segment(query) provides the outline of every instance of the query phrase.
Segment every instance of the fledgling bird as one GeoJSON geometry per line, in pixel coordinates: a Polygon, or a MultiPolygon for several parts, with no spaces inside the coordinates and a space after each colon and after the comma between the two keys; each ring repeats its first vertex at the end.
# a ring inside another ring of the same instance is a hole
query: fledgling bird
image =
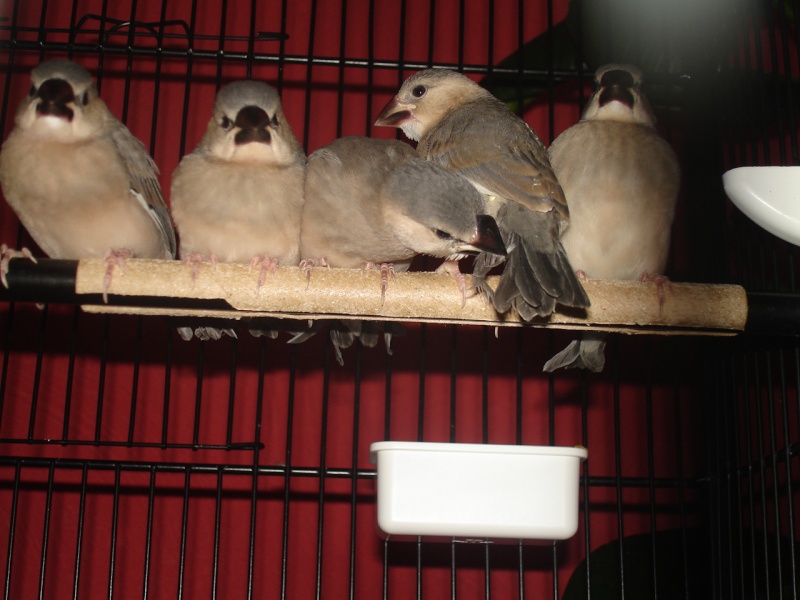
{"type": "MultiPolygon", "coordinates": [[[[291,266],[299,264],[299,241],[306,159],[305,154],[284,115],[278,92],[266,83],[248,80],[234,82],[220,89],[205,134],[195,150],[183,158],[173,174],[171,186],[171,206],[180,241],[179,253],[181,258],[193,263],[193,270],[199,261],[208,260],[230,263],[249,263],[259,268],[258,288],[264,284],[267,272],[274,272],[278,265],[291,266]]],[[[214,336],[214,332],[200,332],[199,337],[214,336]]]]}
{"type": "MultiPolygon", "coordinates": [[[[446,259],[444,271],[456,278],[464,303],[466,295],[466,286],[456,261],[467,254],[485,252],[502,255],[505,251],[500,232],[493,218],[485,214],[487,208],[483,197],[463,178],[430,162],[421,159],[409,145],[398,141],[351,136],[339,139],[311,154],[308,165],[300,247],[301,260],[320,262],[320,258],[330,267],[357,268],[381,267],[381,298],[386,292],[389,273],[408,270],[415,256],[425,254],[446,259]]],[[[343,364],[341,350],[350,346],[357,337],[363,345],[373,347],[377,341],[377,324],[355,320],[335,323],[329,328],[338,363],[343,364]]],[[[386,344],[390,350],[391,330],[383,327],[386,344]]],[[[304,341],[310,334],[300,334],[292,342],[304,341]]]]}
{"type": "Polygon", "coordinates": [[[306,156],[285,118],[277,91],[266,83],[248,80],[234,82],[220,89],[205,134],[195,150],[182,158],[172,177],[170,202],[180,241],[179,254],[184,259],[197,255],[228,263],[249,263],[255,260],[268,268],[299,264],[299,238],[306,156]]]}
{"type": "MultiPolygon", "coordinates": [[[[378,115],[375,125],[400,127],[409,139],[418,141],[417,149],[420,156],[465,177],[488,199],[489,213],[495,217],[509,252],[498,287],[493,293],[484,283],[480,285],[492,299],[496,309],[503,314],[513,306],[526,321],[551,314],[557,304],[574,307],[587,307],[589,300],[569,263],[559,238],[570,218],[564,194],[551,168],[546,148],[532,129],[487,91],[465,76],[445,69],[427,69],[414,74],[405,81],[397,94],[378,115]]],[[[477,260],[474,273],[479,282],[498,261],[482,254],[477,260]]]]}
{"type": "MultiPolygon", "coordinates": [[[[551,163],[570,203],[571,224],[561,239],[572,266],[588,278],[628,280],[656,278],[663,286],[663,274],[668,257],[672,224],[680,183],[679,163],[671,146],[655,129],[656,119],[641,89],[642,75],[637,67],[611,64],[599,68],[595,75],[596,90],[590,99],[580,121],[562,133],[552,144],[550,150],[551,163]]],[[[604,365],[604,334],[592,332],[575,341],[545,364],[544,371],[550,371],[562,367],[575,367],[601,371],[604,365]]]]}
{"type": "MultiPolygon", "coordinates": [[[[423,254],[455,261],[466,255],[481,252],[504,255],[505,249],[495,220],[486,214],[487,206],[482,196],[463,178],[430,162],[420,159],[409,145],[395,140],[382,140],[350,135],[337,140],[313,153],[309,158],[305,189],[306,196],[300,238],[300,255],[303,260],[323,259],[331,267],[358,268],[376,265],[383,265],[382,295],[386,287],[386,271],[407,271],[416,255],[423,254]]],[[[462,295],[466,293],[465,287],[461,286],[462,295]]]]}
{"type": "Polygon", "coordinates": [[[106,257],[108,265],[104,286],[108,290],[114,265],[123,265],[126,257],[169,259],[175,257],[176,243],[172,222],[157,179],[157,167],[141,142],[113,115],[100,97],[89,71],[69,60],[54,60],[41,63],[31,71],[31,89],[21,103],[15,117],[15,126],[0,150],[0,181],[6,199],[34,240],[50,258],[77,259],[88,257],[106,257]]]}

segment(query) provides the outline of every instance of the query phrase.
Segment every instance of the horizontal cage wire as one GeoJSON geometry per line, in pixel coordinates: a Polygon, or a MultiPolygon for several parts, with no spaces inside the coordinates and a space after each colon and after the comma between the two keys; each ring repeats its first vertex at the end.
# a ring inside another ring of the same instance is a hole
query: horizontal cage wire
{"type": "MultiPolygon", "coordinates": [[[[345,135],[404,139],[392,129],[372,125],[407,76],[429,66],[457,69],[493,91],[549,143],[581,117],[600,58],[638,57],[660,132],[678,154],[682,177],[667,273],[674,282],[742,285],[761,325],[733,335],[608,335],[605,370],[541,372],[544,362],[577,336],[572,330],[417,322],[391,323],[391,343],[335,349],[325,329],[301,344],[285,344],[296,322],[280,322],[279,338],[253,337],[241,327],[236,338],[184,341],[176,334],[184,316],[93,313],[74,300],[74,275],[47,288],[52,296],[7,300],[0,305],[0,550],[4,598],[427,598],[448,594],[452,598],[798,598],[800,594],[800,349],[796,337],[796,248],[759,228],[726,200],[721,174],[740,165],[798,165],[799,5],[794,1],[680,3],[671,9],[648,1],[607,0],[600,44],[589,0],[350,1],[301,3],[212,0],[141,2],[0,0],[0,51],[4,56],[0,129],[7,139],[33,66],[49,58],[71,58],[92,72],[102,98],[154,157],[167,201],[172,172],[201,139],[219,87],[246,77],[268,82],[279,91],[288,122],[307,154],[345,135]],[[386,536],[378,527],[377,472],[369,447],[379,441],[588,448],[579,476],[577,533],[561,541],[386,536]],[[786,302],[786,311],[757,308],[760,297],[786,302]]],[[[40,251],[5,202],[0,210],[0,242],[40,251]]],[[[416,271],[438,266],[427,258],[416,271]]],[[[219,323],[199,316],[190,323],[219,323]]]]}

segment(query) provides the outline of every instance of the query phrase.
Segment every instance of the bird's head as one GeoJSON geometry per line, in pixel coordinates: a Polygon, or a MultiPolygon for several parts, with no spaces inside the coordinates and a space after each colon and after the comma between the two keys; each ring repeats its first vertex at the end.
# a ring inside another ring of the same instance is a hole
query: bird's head
{"type": "Polygon", "coordinates": [[[484,198],[468,181],[459,175],[422,159],[414,158],[395,168],[389,176],[382,189],[387,208],[393,214],[389,219],[394,225],[395,233],[405,240],[406,245],[417,253],[446,258],[457,258],[482,252],[505,255],[506,249],[496,222],[492,217],[487,215],[484,198]]]}
{"type": "Polygon", "coordinates": [[[293,164],[302,151],[283,114],[279,97],[275,89],[264,83],[253,81],[238,81],[225,86],[219,91],[208,127],[200,146],[218,158],[240,162],[256,162],[279,166],[293,164]]]}
{"type": "Polygon", "coordinates": [[[92,78],[88,71],[76,63],[66,60],[45,61],[31,71],[31,84],[28,94],[21,103],[16,116],[16,126],[42,138],[66,141],[77,141],[91,137],[102,128],[109,113],[107,108],[98,95],[92,78]]]}
{"type": "Polygon", "coordinates": [[[641,90],[642,74],[638,68],[630,65],[609,64],[599,68],[595,74],[595,91],[590,99],[583,116],[583,120],[605,120],[634,123],[649,126],[655,126],[655,118],[649,103],[641,90]]]}
{"type": "Polygon", "coordinates": [[[428,131],[441,121],[443,117],[455,108],[473,99],[490,94],[469,78],[459,73],[444,69],[427,69],[414,74],[405,81],[396,95],[382,110],[375,121],[375,126],[388,126],[400,128],[409,139],[418,140],[428,131]]]}

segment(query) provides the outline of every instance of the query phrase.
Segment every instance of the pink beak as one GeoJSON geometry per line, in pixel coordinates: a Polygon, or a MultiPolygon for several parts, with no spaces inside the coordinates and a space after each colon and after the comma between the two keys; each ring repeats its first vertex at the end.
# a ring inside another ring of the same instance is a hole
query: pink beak
{"type": "Polygon", "coordinates": [[[413,119],[413,115],[412,111],[415,107],[414,105],[406,104],[399,102],[395,97],[385,106],[378,116],[375,122],[375,126],[382,126],[397,127],[406,122],[413,119]]]}

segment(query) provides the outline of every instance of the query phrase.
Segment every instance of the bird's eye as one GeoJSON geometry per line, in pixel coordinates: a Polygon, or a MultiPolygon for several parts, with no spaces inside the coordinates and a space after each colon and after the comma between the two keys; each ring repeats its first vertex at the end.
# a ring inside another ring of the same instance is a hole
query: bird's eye
{"type": "Polygon", "coordinates": [[[84,106],[88,105],[89,101],[89,97],[88,92],[84,92],[84,93],[81,98],[81,101],[84,106]]]}
{"type": "Polygon", "coordinates": [[[270,127],[277,130],[279,125],[277,116],[277,112],[272,118],[270,121],[270,127]]]}
{"type": "Polygon", "coordinates": [[[435,232],[436,236],[443,240],[446,240],[453,239],[453,236],[446,232],[442,230],[438,229],[434,229],[434,234],[435,232]]]}
{"type": "Polygon", "coordinates": [[[412,89],[412,95],[417,98],[421,97],[425,94],[427,90],[425,86],[423,85],[419,85],[412,89]]]}
{"type": "Polygon", "coordinates": [[[34,96],[36,92],[36,88],[35,85],[31,85],[29,92],[29,96],[33,97],[34,96]]]}
{"type": "Polygon", "coordinates": [[[233,125],[233,123],[227,116],[223,116],[220,122],[220,126],[227,131],[231,129],[233,125]]]}

